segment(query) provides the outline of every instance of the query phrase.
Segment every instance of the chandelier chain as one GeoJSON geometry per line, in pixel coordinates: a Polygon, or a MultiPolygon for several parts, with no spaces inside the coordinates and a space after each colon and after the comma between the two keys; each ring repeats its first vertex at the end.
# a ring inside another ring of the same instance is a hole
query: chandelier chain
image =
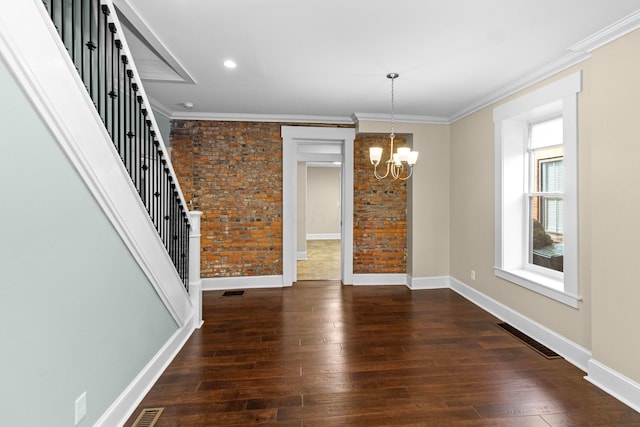
{"type": "Polygon", "coordinates": [[[394,92],[394,87],[395,75],[392,75],[391,80],[391,137],[395,137],[394,129],[395,121],[394,92]]]}

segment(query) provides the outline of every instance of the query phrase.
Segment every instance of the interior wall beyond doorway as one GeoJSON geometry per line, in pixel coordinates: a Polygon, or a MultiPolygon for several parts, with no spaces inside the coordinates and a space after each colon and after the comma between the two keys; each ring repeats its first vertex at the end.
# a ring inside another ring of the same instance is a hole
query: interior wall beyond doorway
{"type": "MultiPolygon", "coordinates": [[[[307,169],[307,206],[306,219],[307,223],[306,232],[306,240],[315,240],[340,239],[340,234],[341,214],[340,167],[331,163],[309,163],[307,169]]],[[[299,218],[301,214],[299,210],[298,214],[299,218]]]]}

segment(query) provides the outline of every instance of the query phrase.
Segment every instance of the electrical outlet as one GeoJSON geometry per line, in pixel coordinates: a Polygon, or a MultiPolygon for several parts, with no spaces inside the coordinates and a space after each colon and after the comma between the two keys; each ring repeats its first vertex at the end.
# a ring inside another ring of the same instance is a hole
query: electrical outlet
{"type": "Polygon", "coordinates": [[[87,410],[86,406],[87,402],[87,392],[85,391],[76,399],[75,404],[75,425],[77,425],[86,415],[87,410]]]}
{"type": "Polygon", "coordinates": [[[470,276],[472,280],[476,280],[476,274],[475,270],[471,270],[470,275],[470,276]]]}

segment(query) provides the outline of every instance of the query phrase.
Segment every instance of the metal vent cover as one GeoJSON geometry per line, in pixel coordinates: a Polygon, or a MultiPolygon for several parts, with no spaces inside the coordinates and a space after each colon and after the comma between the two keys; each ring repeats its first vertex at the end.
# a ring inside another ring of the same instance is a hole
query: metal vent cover
{"type": "Polygon", "coordinates": [[[222,297],[241,296],[244,296],[245,291],[243,290],[238,290],[234,291],[225,291],[222,295],[222,297]]]}
{"type": "Polygon", "coordinates": [[[549,359],[558,359],[563,357],[552,350],[520,331],[514,327],[506,323],[496,323],[497,326],[510,334],[541,355],[549,359]]]}
{"type": "Polygon", "coordinates": [[[155,425],[165,408],[163,406],[158,408],[151,408],[143,409],[139,416],[133,424],[132,427],[151,427],[155,426],[155,425]]]}

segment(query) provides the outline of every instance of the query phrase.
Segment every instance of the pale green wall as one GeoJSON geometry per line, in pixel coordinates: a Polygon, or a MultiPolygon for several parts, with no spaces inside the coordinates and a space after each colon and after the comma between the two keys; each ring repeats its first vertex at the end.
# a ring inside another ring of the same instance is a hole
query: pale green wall
{"type": "Polygon", "coordinates": [[[176,324],[66,157],[0,62],[0,206],[0,424],[8,426],[74,426],[74,400],[87,390],[87,415],[79,425],[91,427],[177,329],[176,324]]]}
{"type": "Polygon", "coordinates": [[[159,131],[164,141],[165,147],[170,148],[170,131],[171,123],[170,119],[161,113],[154,110],[153,112],[157,124],[159,128],[159,131]]]}

